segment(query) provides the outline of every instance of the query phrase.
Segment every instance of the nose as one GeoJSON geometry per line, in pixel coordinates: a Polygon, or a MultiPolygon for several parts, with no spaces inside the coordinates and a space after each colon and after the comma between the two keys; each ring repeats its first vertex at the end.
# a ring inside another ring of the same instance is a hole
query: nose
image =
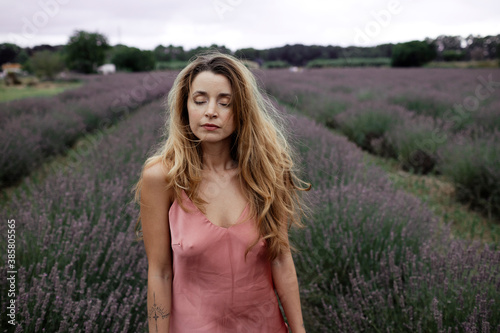
{"type": "Polygon", "coordinates": [[[213,118],[217,116],[216,103],[217,102],[209,102],[207,106],[207,108],[205,112],[205,116],[206,116],[209,118],[213,118]]]}

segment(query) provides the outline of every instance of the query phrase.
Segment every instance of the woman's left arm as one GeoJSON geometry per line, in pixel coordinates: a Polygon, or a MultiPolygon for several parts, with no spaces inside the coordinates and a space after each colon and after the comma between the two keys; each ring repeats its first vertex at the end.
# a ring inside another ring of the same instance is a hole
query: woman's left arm
{"type": "Polygon", "coordinates": [[[291,252],[289,249],[276,258],[272,263],[272,273],[274,284],[285,313],[289,326],[293,333],[305,333],[300,301],[299,288],[296,271],[291,252]]]}

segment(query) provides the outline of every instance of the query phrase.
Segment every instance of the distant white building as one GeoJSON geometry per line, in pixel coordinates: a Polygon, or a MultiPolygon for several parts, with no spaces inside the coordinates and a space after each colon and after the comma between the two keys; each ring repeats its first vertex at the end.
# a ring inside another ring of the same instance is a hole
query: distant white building
{"type": "Polygon", "coordinates": [[[17,63],[6,63],[1,66],[2,70],[2,77],[7,75],[7,73],[12,72],[18,74],[22,73],[21,72],[21,65],[17,63]]]}
{"type": "Polygon", "coordinates": [[[289,71],[292,72],[302,72],[303,70],[303,68],[301,67],[292,66],[294,67],[289,67],[289,71]]]}
{"type": "Polygon", "coordinates": [[[20,64],[16,63],[6,63],[1,66],[2,71],[0,73],[0,79],[8,78],[7,83],[8,84],[10,83],[9,82],[13,84],[21,84],[21,82],[17,79],[17,75],[22,75],[22,70],[21,72],[22,67],[20,64]],[[14,73],[10,76],[10,80],[9,77],[9,73],[14,73]]]}
{"type": "Polygon", "coordinates": [[[116,72],[116,68],[115,64],[103,64],[103,65],[98,67],[97,70],[99,74],[108,75],[106,74],[111,74],[116,72]]]}

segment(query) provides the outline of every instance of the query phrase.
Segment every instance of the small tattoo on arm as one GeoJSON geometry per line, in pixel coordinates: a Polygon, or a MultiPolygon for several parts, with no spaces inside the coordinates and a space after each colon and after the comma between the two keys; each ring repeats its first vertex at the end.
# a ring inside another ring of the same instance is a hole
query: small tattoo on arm
{"type": "Polygon", "coordinates": [[[167,318],[170,314],[170,312],[166,313],[166,311],[160,306],[156,304],[155,297],[155,292],[154,295],[154,303],[152,307],[150,308],[148,316],[149,320],[153,319],[155,320],[156,332],[158,332],[158,328],[157,323],[158,319],[163,319],[167,318]]]}

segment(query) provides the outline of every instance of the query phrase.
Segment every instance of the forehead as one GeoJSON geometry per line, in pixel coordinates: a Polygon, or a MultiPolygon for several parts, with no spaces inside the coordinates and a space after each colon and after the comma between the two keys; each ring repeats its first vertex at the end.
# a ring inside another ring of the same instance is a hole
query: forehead
{"type": "Polygon", "coordinates": [[[232,90],[230,82],[224,75],[220,74],[216,74],[212,72],[208,71],[204,71],[196,75],[191,85],[191,92],[202,91],[208,93],[212,93],[217,94],[222,93],[226,93],[230,94],[232,90]]]}

